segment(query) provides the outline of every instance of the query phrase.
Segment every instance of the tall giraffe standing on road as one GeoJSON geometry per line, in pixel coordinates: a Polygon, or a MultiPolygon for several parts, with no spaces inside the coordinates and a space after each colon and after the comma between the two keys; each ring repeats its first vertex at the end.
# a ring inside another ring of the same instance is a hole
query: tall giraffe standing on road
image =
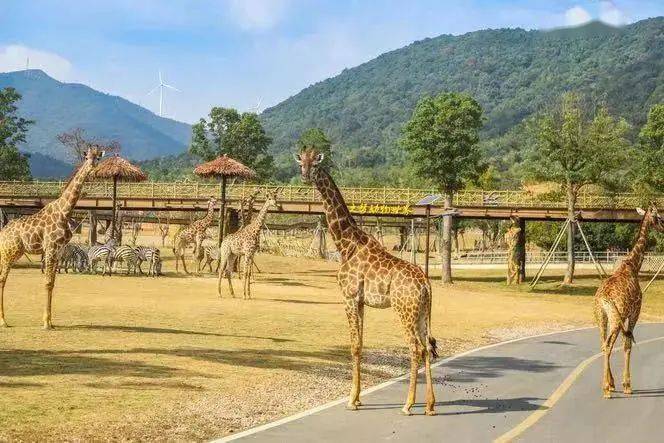
{"type": "Polygon", "coordinates": [[[426,415],[435,415],[434,409],[435,401],[431,371],[431,358],[437,356],[436,342],[431,333],[431,313],[432,295],[430,283],[424,273],[419,267],[391,255],[377,240],[360,229],[349,211],[340,191],[329,174],[320,166],[324,156],[311,147],[295,156],[300,166],[303,182],[313,183],[321,194],[329,231],[341,256],[341,265],[338,276],[350,329],[352,365],[352,384],[348,407],[355,411],[360,405],[360,366],[362,349],[364,306],[379,308],[393,307],[402,324],[411,353],[410,381],[407,399],[402,411],[408,416],[415,401],[417,378],[420,359],[424,359],[426,383],[426,415]]]}
{"type": "Polygon", "coordinates": [[[245,299],[251,298],[251,279],[253,258],[259,247],[261,229],[267,216],[268,209],[276,205],[276,195],[280,189],[275,189],[268,194],[263,205],[257,214],[249,224],[236,232],[228,235],[223,241],[220,248],[218,283],[218,293],[221,298],[221,284],[224,274],[227,276],[229,286],[231,294],[234,298],[234,293],[231,280],[230,273],[237,257],[242,257],[243,279],[244,287],[243,294],[245,299]]]}
{"type": "Polygon", "coordinates": [[[216,198],[211,198],[208,202],[208,207],[206,216],[200,219],[195,221],[185,228],[179,231],[175,236],[173,240],[173,251],[175,258],[176,268],[176,272],[179,272],[178,261],[181,260],[185,273],[189,273],[187,270],[185,260],[185,250],[190,243],[194,243],[194,256],[195,258],[206,235],[206,230],[213,224],[214,210],[216,203],[216,198]]]}
{"type": "Polygon", "coordinates": [[[664,232],[664,219],[659,215],[655,205],[651,204],[648,210],[636,209],[643,217],[635,244],[630,252],[609,278],[602,282],[595,295],[594,316],[600,330],[601,346],[604,356],[604,369],[602,387],[605,398],[611,398],[611,391],[616,389],[610,366],[610,357],[615,342],[619,334],[623,334],[624,361],[623,384],[623,390],[625,394],[632,394],[631,382],[630,363],[632,343],[634,341],[633,330],[639,317],[642,301],[642,292],[639,284],[638,277],[648,240],[649,229],[653,227],[660,232],[664,232]]]}
{"type": "Polygon", "coordinates": [[[80,195],[84,182],[97,163],[103,152],[99,147],[89,147],[84,161],[64,189],[60,197],[47,205],[37,213],[11,222],[0,233],[0,327],[7,327],[4,315],[4,287],[12,264],[24,254],[43,254],[45,267],[45,278],[46,300],[43,318],[43,325],[45,329],[52,329],[51,313],[52,297],[55,280],[57,263],[60,251],[71,239],[72,233],[68,223],[69,218],[80,195]]]}

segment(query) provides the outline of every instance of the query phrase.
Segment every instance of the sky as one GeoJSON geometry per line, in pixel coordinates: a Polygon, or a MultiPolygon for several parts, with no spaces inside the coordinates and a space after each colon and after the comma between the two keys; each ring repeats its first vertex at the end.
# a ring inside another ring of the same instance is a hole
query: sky
{"type": "Polygon", "coordinates": [[[164,116],[191,123],[206,115],[212,106],[234,107],[244,111],[262,110],[276,104],[312,84],[323,80],[384,53],[424,38],[445,34],[459,34],[489,28],[547,29],[577,25],[596,19],[615,25],[622,25],[650,17],[664,15],[664,0],[567,1],[543,0],[470,0],[466,1],[444,0],[198,0],[194,1],[145,0],[82,1],[78,0],[0,0],[0,72],[25,69],[28,58],[30,68],[41,68],[57,80],[87,84],[96,89],[123,97],[157,112],[159,105],[158,93],[148,94],[158,83],[158,72],[162,71],[164,81],[181,91],[166,90],[164,116]]]}

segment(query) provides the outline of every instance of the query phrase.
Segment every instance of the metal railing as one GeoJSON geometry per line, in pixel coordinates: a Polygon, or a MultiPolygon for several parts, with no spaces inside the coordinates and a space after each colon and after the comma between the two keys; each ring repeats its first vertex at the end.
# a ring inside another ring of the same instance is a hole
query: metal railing
{"type": "MultiPolygon", "coordinates": [[[[464,190],[453,194],[453,205],[457,207],[519,207],[562,208],[567,207],[564,196],[549,194],[538,195],[528,191],[499,190],[495,191],[479,190],[464,190]]],[[[206,199],[220,194],[220,184],[193,182],[176,182],[118,183],[118,198],[169,199],[206,199]]],[[[433,189],[341,187],[346,203],[357,204],[412,205],[429,195],[437,193],[433,189]]],[[[41,182],[0,181],[0,198],[51,198],[60,195],[65,183],[61,181],[41,182]]],[[[639,206],[640,200],[636,194],[604,194],[581,192],[578,197],[577,208],[623,209],[639,206]]],[[[322,199],[314,187],[307,186],[283,186],[278,197],[280,201],[303,202],[318,202],[322,199]]],[[[87,182],[83,189],[83,197],[92,198],[111,198],[113,185],[109,182],[87,182]]],[[[269,190],[277,186],[232,184],[227,187],[227,198],[232,201],[244,198],[256,189],[269,190]]],[[[664,196],[660,196],[657,201],[664,207],[664,196]]],[[[440,199],[433,205],[442,206],[444,201],[440,199]]]]}

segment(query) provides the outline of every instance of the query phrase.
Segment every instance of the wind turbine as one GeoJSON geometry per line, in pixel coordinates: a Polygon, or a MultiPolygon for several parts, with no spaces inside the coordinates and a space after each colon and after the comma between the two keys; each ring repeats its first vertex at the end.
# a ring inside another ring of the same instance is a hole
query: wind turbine
{"type": "Polygon", "coordinates": [[[258,114],[260,111],[262,100],[261,96],[260,98],[259,96],[258,101],[255,107],[249,108],[249,111],[253,113],[258,114]]]}
{"type": "Polygon", "coordinates": [[[156,86],[149,92],[145,95],[150,95],[158,89],[159,91],[159,114],[160,118],[163,114],[163,100],[164,88],[168,88],[178,92],[182,92],[173,86],[167,84],[163,82],[162,74],[160,70],[158,73],[159,79],[159,84],[156,86]]]}

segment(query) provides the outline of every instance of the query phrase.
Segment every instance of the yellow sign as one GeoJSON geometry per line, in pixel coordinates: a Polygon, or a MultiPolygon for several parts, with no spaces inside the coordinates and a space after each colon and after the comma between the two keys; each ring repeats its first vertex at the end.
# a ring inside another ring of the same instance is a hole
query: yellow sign
{"type": "Polygon", "coordinates": [[[359,203],[361,204],[353,204],[349,205],[349,209],[351,213],[368,214],[375,214],[398,215],[412,215],[412,209],[410,205],[397,206],[393,206],[373,204],[359,203]]]}

